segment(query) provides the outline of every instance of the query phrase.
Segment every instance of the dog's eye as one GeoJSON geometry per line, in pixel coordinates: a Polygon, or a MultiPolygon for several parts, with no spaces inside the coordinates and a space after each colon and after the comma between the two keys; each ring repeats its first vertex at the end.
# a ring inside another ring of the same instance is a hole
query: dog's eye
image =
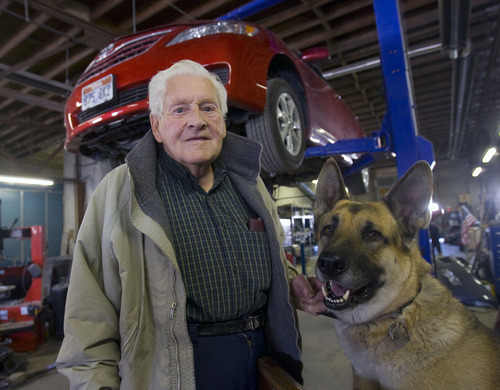
{"type": "Polygon", "coordinates": [[[327,225],[322,228],[321,233],[322,236],[330,236],[334,231],[334,226],[332,225],[327,225]]]}
{"type": "Polygon", "coordinates": [[[380,238],[381,236],[380,232],[376,230],[370,230],[366,232],[366,237],[371,240],[376,240],[380,238]]]}

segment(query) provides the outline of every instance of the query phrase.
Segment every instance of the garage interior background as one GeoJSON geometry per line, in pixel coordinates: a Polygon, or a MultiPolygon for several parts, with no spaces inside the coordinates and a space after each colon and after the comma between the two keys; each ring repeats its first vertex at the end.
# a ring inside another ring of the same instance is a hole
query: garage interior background
{"type": "MultiPolygon", "coordinates": [[[[42,190],[0,184],[2,226],[9,226],[18,218],[16,227],[42,223],[46,226],[50,256],[70,249],[60,237],[70,238],[76,231],[85,206],[85,198],[100,178],[92,161],[64,151],[63,113],[65,101],[77,79],[95,55],[115,37],[159,25],[198,19],[214,19],[244,5],[247,1],[126,1],[114,0],[96,1],[0,0],[0,174],[36,176],[55,179],[57,186],[42,190]]],[[[477,179],[470,175],[487,148],[498,144],[500,125],[500,54],[500,6],[496,0],[469,0],[458,1],[406,0],[400,2],[415,98],[418,134],[432,143],[437,164],[435,170],[435,199],[443,207],[455,208],[461,203],[467,203],[479,218],[486,195],[499,206],[499,160],[494,158],[477,179]]],[[[387,109],[380,63],[380,50],[372,0],[345,0],[323,1],[284,0],[266,3],[274,4],[244,18],[273,31],[291,47],[299,51],[318,46],[328,47],[330,58],[319,65],[323,74],[357,116],[367,136],[380,129],[387,109]]],[[[393,157],[370,165],[372,190],[369,196],[376,197],[397,178],[396,162],[393,157]]],[[[311,196],[307,189],[301,186],[296,188],[279,188],[275,192],[279,205],[310,206],[311,196]]]]}

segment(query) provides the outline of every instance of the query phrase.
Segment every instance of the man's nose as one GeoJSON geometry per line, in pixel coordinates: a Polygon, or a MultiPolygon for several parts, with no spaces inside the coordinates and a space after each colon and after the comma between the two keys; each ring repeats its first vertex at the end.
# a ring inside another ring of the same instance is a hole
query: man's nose
{"type": "Polygon", "coordinates": [[[195,109],[190,110],[189,125],[198,128],[203,128],[206,124],[206,122],[203,111],[198,108],[193,108],[195,109]]]}

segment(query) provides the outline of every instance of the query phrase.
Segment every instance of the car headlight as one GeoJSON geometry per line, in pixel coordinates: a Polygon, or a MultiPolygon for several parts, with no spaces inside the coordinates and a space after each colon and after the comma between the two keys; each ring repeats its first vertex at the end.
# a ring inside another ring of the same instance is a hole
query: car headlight
{"type": "Polygon", "coordinates": [[[238,34],[252,36],[258,32],[257,28],[242,22],[229,20],[227,21],[221,21],[192,27],[182,32],[169,42],[166,46],[171,46],[182,42],[211,35],[225,33],[238,34]]]}

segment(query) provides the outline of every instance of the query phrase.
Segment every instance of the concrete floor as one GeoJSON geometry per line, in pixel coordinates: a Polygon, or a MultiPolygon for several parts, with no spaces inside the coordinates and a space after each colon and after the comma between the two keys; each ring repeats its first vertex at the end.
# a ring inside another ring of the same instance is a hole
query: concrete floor
{"type": "MultiPolygon", "coordinates": [[[[332,319],[324,316],[312,316],[299,311],[299,319],[303,341],[304,381],[304,387],[308,390],[324,390],[329,389],[346,390],[352,388],[352,376],[350,364],[340,348],[337,341],[333,326],[332,319]]],[[[68,390],[69,386],[67,379],[53,370],[13,388],[23,390],[68,390]]],[[[28,362],[27,371],[36,370],[49,365],[54,362],[60,345],[60,340],[51,338],[36,351],[26,355],[28,362]]],[[[478,318],[489,327],[493,327],[497,314],[496,310],[481,308],[471,308],[478,318]]],[[[454,247],[444,246],[443,255],[451,255],[454,247]]],[[[306,272],[310,274],[313,268],[313,261],[307,263],[306,272]]]]}

